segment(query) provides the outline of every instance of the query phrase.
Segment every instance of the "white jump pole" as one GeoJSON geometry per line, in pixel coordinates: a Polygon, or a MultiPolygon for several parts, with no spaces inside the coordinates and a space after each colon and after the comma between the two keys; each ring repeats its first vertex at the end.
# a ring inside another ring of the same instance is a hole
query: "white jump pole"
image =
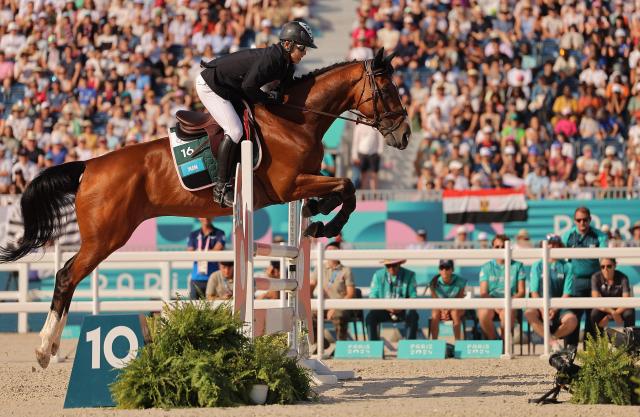
{"type": "Polygon", "coordinates": [[[511,281],[512,280],[511,273],[511,247],[510,242],[508,239],[505,243],[504,253],[505,261],[504,268],[505,272],[504,281],[504,298],[505,318],[503,339],[504,341],[504,349],[505,353],[502,356],[503,359],[512,359],[512,304],[511,281]]]}
{"type": "Polygon", "coordinates": [[[241,164],[242,186],[242,201],[241,214],[245,229],[245,243],[249,248],[249,253],[246,254],[246,268],[245,272],[246,276],[241,278],[245,280],[246,286],[245,327],[247,336],[253,338],[254,336],[254,269],[254,259],[253,252],[254,248],[253,221],[253,213],[254,209],[253,198],[253,163],[252,159],[253,149],[253,142],[246,140],[241,142],[241,164]]]}
{"type": "Polygon", "coordinates": [[[550,255],[548,241],[544,239],[542,248],[543,254],[542,258],[543,260],[542,276],[543,296],[543,312],[544,344],[544,352],[541,358],[546,359],[548,358],[550,353],[549,349],[550,343],[550,327],[549,318],[550,302],[549,279],[549,263],[550,255]]]}

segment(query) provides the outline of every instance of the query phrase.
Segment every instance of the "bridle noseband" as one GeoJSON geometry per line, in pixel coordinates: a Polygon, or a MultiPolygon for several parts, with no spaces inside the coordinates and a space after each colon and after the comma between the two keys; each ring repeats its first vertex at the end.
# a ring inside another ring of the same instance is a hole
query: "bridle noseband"
{"type": "Polygon", "coordinates": [[[287,103],[281,104],[284,106],[321,115],[337,118],[356,123],[370,126],[378,130],[384,136],[393,133],[400,125],[404,120],[396,116],[407,116],[407,112],[403,107],[401,111],[391,111],[382,96],[382,91],[375,79],[378,76],[389,74],[389,68],[387,67],[376,69],[373,68],[373,60],[368,60],[363,62],[365,71],[363,77],[364,83],[355,110],[347,110],[356,117],[351,118],[323,111],[311,109],[305,107],[287,103]],[[366,116],[359,110],[361,106],[369,101],[373,101],[373,119],[366,116]],[[395,116],[396,120],[388,127],[382,127],[382,121],[395,116]],[[362,100],[366,90],[367,80],[372,93],[370,97],[362,100]],[[381,114],[378,110],[378,101],[380,99],[384,110],[381,114]]]}

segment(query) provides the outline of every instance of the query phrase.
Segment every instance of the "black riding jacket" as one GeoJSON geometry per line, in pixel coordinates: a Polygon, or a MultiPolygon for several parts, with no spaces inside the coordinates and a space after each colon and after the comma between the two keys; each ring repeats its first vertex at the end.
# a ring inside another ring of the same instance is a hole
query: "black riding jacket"
{"type": "Polygon", "coordinates": [[[261,87],[276,80],[280,80],[280,90],[288,82],[293,79],[294,67],[290,60],[288,54],[280,44],[275,44],[265,48],[243,50],[217,58],[205,64],[205,68],[201,73],[204,80],[211,89],[222,98],[232,101],[236,101],[240,98],[244,98],[253,103],[257,102],[268,103],[272,101],[269,95],[262,91],[261,87]]]}

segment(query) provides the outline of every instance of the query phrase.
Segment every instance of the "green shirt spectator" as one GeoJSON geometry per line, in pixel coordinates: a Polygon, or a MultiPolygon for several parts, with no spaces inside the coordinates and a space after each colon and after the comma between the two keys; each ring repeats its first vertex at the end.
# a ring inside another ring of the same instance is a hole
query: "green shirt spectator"
{"type": "MultiPolygon", "coordinates": [[[[585,233],[581,233],[575,225],[570,230],[563,235],[562,240],[565,246],[569,248],[585,248],[608,247],[608,236],[599,230],[590,226],[585,233]]],[[[599,272],[599,260],[596,258],[592,259],[576,259],[570,260],[576,277],[581,278],[589,279],[588,285],[591,286],[590,278],[594,273],[599,272]]]]}
{"type": "Polygon", "coordinates": [[[371,284],[369,298],[417,298],[417,285],[415,272],[399,266],[397,276],[392,276],[387,269],[380,269],[374,273],[371,284]]]}
{"type": "MultiPolygon", "coordinates": [[[[549,273],[550,295],[553,298],[559,298],[565,295],[572,296],[574,276],[571,263],[564,260],[552,261],[549,264],[549,273]]],[[[543,290],[542,283],[543,263],[541,259],[532,265],[530,273],[530,293],[537,293],[542,297],[543,290]]]]}
{"type": "Polygon", "coordinates": [[[441,275],[438,275],[435,279],[436,279],[435,286],[432,286],[432,291],[435,291],[437,298],[456,298],[460,293],[466,287],[467,281],[462,277],[456,274],[452,274],[452,279],[450,283],[445,283],[441,275]]]}
{"type": "MultiPolygon", "coordinates": [[[[479,277],[480,283],[484,282],[488,282],[488,293],[491,298],[500,298],[504,297],[504,287],[505,265],[497,262],[496,260],[492,260],[482,265],[479,277]]],[[[526,274],[524,266],[520,261],[512,261],[510,270],[511,276],[511,285],[512,295],[516,295],[518,292],[518,282],[522,281],[526,282],[526,274]]]]}

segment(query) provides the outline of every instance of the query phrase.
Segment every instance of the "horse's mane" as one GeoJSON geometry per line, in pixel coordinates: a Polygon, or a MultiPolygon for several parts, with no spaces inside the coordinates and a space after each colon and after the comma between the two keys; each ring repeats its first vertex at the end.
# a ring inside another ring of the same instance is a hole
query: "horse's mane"
{"type": "Polygon", "coordinates": [[[354,60],[350,60],[352,61],[347,61],[339,62],[329,65],[329,66],[317,69],[305,74],[298,77],[294,78],[293,83],[294,84],[305,81],[309,79],[314,78],[325,73],[330,71],[336,68],[359,62],[360,61],[354,60]]]}

